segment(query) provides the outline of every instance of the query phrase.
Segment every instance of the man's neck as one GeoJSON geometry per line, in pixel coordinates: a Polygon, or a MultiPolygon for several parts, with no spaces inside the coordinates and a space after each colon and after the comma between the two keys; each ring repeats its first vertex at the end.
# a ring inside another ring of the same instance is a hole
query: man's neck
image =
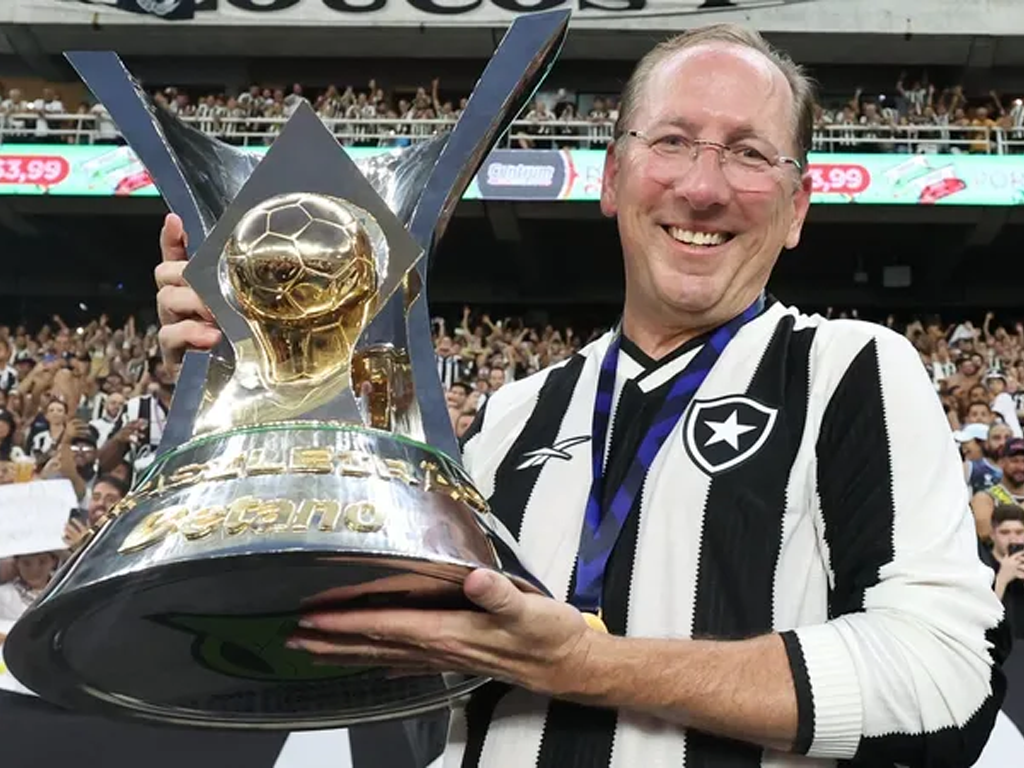
{"type": "Polygon", "coordinates": [[[688,316],[670,316],[668,312],[662,313],[647,311],[639,311],[635,308],[637,303],[631,302],[627,296],[622,319],[622,333],[645,354],[653,360],[658,360],[677,349],[682,345],[710,331],[743,312],[750,302],[744,303],[734,311],[730,308],[688,316]]]}
{"type": "Polygon", "coordinates": [[[696,327],[688,328],[684,327],[676,328],[660,327],[634,321],[624,314],[622,326],[623,335],[627,338],[652,360],[657,361],[677,349],[682,345],[704,333],[705,329],[696,327]]]}
{"type": "Polygon", "coordinates": [[[165,409],[169,409],[172,398],[172,394],[161,387],[156,393],[156,396],[158,400],[165,409]]]}
{"type": "Polygon", "coordinates": [[[1004,476],[1000,484],[1013,496],[1020,496],[1024,495],[1024,484],[1017,484],[1010,481],[1004,476]]]}

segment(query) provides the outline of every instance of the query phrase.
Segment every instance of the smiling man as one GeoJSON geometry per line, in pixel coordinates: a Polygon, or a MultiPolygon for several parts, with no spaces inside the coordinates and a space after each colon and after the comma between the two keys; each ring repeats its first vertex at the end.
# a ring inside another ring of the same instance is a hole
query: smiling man
{"type": "MultiPolygon", "coordinates": [[[[371,660],[400,668],[459,669],[495,678],[454,714],[444,768],[825,765],[853,757],[867,765],[971,765],[984,746],[1004,693],[997,638],[1005,638],[1002,610],[977,551],[959,459],[934,390],[908,341],[879,326],[805,316],[764,294],[780,251],[797,246],[810,201],[806,161],[811,140],[813,88],[796,66],[749,31],[720,24],[662,43],[641,61],[626,88],[605,169],[601,210],[618,221],[627,279],[621,325],[562,364],[500,388],[463,438],[466,467],[555,599],[520,594],[506,578],[482,570],[469,575],[463,588],[480,612],[357,611],[308,614],[292,645],[337,661],[371,660]]],[[[196,297],[181,283],[181,223],[171,218],[163,233],[165,263],[158,270],[163,345],[172,360],[188,345],[207,348],[215,339],[196,297]]]]}

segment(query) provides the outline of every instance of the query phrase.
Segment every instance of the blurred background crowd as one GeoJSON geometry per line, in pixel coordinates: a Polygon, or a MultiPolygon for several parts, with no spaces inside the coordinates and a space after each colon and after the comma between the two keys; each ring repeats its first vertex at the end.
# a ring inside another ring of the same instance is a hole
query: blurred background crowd
{"type": "MultiPolygon", "coordinates": [[[[438,77],[428,84],[389,90],[373,78],[365,86],[256,84],[239,92],[213,92],[173,85],[152,90],[151,98],[197,128],[235,145],[268,145],[299,106],[307,103],[343,143],[350,146],[401,146],[444,130],[457,120],[467,103],[467,94],[444,87],[438,77]]],[[[979,153],[1024,153],[1024,104],[1021,99],[991,90],[965,92],[963,85],[936,86],[923,71],[913,80],[904,71],[893,86],[880,94],[859,85],[850,97],[825,89],[815,112],[815,152],[979,153]]],[[[59,142],[73,144],[119,144],[119,132],[101,103],[65,104],[56,87],[44,87],[36,94],[26,95],[18,88],[4,89],[0,82],[0,142],[59,142]]],[[[525,108],[503,143],[514,148],[587,148],[607,143],[617,116],[618,96],[607,94],[581,94],[564,88],[541,93],[525,108]]]]}
{"type": "MultiPolygon", "coordinates": [[[[71,482],[78,503],[69,512],[63,540],[69,549],[125,495],[135,476],[149,465],[160,440],[174,390],[174,375],[160,360],[156,326],[139,327],[134,317],[117,324],[104,315],[83,326],[70,327],[58,316],[40,327],[0,326],[0,485],[63,478],[71,482]]],[[[1017,601],[1024,572],[1024,509],[1024,431],[1024,323],[1000,323],[991,311],[981,318],[956,321],[931,315],[900,324],[892,315],[881,321],[913,343],[950,423],[950,440],[959,443],[979,537],[1003,581],[996,586],[1017,601]]],[[[467,306],[458,317],[433,319],[437,370],[443,383],[452,426],[460,436],[468,429],[488,398],[508,383],[565,360],[605,329],[531,325],[520,317],[497,317],[467,306]]],[[[0,620],[11,620],[37,595],[66,551],[0,560],[0,620]]],[[[824,314],[839,318],[859,318],[857,310],[828,310],[824,314]]]]}

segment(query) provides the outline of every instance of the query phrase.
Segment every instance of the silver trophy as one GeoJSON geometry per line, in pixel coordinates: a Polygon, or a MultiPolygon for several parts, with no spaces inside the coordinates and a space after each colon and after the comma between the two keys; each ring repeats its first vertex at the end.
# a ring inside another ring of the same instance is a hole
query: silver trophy
{"type": "Polygon", "coordinates": [[[384,152],[357,168],[307,104],[293,115],[262,161],[192,130],[148,99],[112,53],[69,53],[71,62],[103,103],[153,177],[170,208],[183,217],[193,251],[185,275],[214,313],[225,339],[211,354],[189,353],[182,367],[161,450],[125,500],[94,528],[36,605],[15,626],[4,647],[14,676],[48,701],[77,709],[194,726],[291,730],[334,727],[428,713],[486,681],[457,673],[396,677],[377,667],[328,666],[284,645],[304,609],[385,606],[432,609],[471,609],[460,587],[468,572],[482,566],[503,572],[525,591],[546,592],[520,561],[515,544],[462,468],[436,370],[424,290],[427,260],[472,176],[551,66],[567,31],[567,11],[519,17],[507,32],[453,131],[409,148],[384,152]]]}

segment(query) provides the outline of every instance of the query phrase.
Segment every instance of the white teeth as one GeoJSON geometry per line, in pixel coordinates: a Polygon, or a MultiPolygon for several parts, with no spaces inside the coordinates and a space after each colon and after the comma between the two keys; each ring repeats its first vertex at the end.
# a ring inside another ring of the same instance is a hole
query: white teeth
{"type": "Polygon", "coordinates": [[[670,235],[678,241],[692,245],[713,246],[724,244],[731,238],[728,234],[719,232],[698,232],[687,230],[677,227],[669,227],[668,230],[670,235]]]}

